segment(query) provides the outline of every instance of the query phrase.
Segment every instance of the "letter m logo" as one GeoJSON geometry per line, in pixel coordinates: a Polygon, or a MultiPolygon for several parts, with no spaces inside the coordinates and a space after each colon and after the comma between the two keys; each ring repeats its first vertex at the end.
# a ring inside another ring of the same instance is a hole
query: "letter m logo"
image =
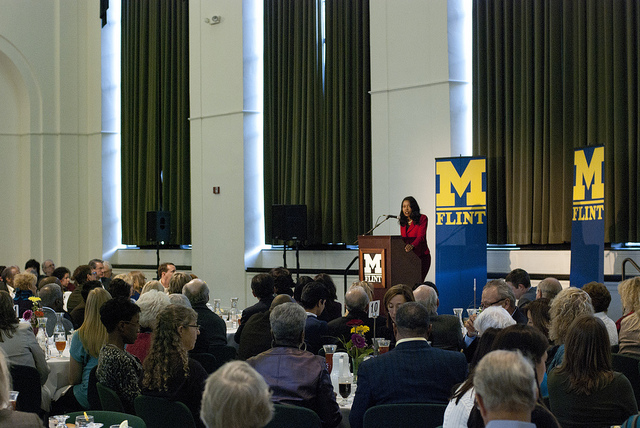
{"type": "Polygon", "coordinates": [[[369,254],[365,253],[363,256],[364,261],[364,265],[363,269],[365,274],[382,274],[382,254],[378,253],[379,254],[369,254]]]}
{"type": "MultiPolygon", "coordinates": [[[[486,171],[486,159],[469,159],[463,173],[459,174],[452,160],[438,160],[436,166],[436,173],[438,180],[436,199],[436,207],[473,206],[486,206],[486,192],[483,188],[483,175],[486,171]],[[456,205],[456,194],[460,198],[460,202],[456,205]]],[[[457,162],[468,160],[461,157],[457,162]]]]}
{"type": "Polygon", "coordinates": [[[604,181],[603,177],[604,163],[604,146],[590,147],[575,150],[574,156],[575,180],[573,190],[573,201],[604,199],[604,181]],[[590,189],[591,197],[587,199],[587,189],[590,189]],[[586,161],[588,154],[591,154],[591,162],[586,161]]]}

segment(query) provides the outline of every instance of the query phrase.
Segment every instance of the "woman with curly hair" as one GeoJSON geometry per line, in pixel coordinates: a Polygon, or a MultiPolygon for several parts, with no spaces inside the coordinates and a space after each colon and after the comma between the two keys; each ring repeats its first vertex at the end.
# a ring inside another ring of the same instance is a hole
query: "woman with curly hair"
{"type": "Polygon", "coordinates": [[[142,381],[143,394],[146,395],[166,398],[173,401],[179,401],[183,403],[189,408],[198,427],[205,427],[199,417],[201,400],[207,376],[205,369],[196,361],[188,357],[188,352],[194,348],[199,331],[199,326],[197,322],[197,314],[193,309],[178,305],[172,304],[163,309],[158,315],[157,324],[152,336],[151,347],[143,365],[144,373],[142,381]]]}
{"type": "Polygon", "coordinates": [[[37,281],[36,276],[30,273],[15,274],[13,282],[15,292],[14,299],[14,304],[18,306],[19,310],[19,316],[22,317],[25,311],[31,309],[33,305],[29,298],[35,296],[37,291],[36,285],[37,281]]]}
{"type": "Polygon", "coordinates": [[[623,316],[615,323],[618,330],[619,353],[630,354],[640,356],[640,294],[640,277],[636,277],[623,281],[618,286],[618,291],[620,295],[623,308],[623,316]]]}
{"type": "Polygon", "coordinates": [[[549,353],[553,355],[553,359],[548,365],[548,372],[562,362],[564,355],[564,348],[565,338],[572,322],[578,317],[582,315],[593,315],[594,312],[590,296],[584,291],[575,287],[570,287],[563,290],[551,301],[550,314],[549,340],[553,342],[555,346],[549,353]]]}

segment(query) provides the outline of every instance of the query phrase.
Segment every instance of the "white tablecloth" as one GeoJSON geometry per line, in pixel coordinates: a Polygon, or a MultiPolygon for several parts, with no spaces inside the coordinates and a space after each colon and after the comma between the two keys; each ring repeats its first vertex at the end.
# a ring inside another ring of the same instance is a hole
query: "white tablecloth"
{"type": "Polygon", "coordinates": [[[43,387],[42,408],[48,411],[51,402],[56,400],[68,389],[69,383],[69,361],[70,359],[68,349],[65,349],[62,357],[58,357],[58,351],[56,350],[51,354],[55,356],[48,359],[47,363],[50,369],[50,373],[48,377],[47,381],[43,387]]]}

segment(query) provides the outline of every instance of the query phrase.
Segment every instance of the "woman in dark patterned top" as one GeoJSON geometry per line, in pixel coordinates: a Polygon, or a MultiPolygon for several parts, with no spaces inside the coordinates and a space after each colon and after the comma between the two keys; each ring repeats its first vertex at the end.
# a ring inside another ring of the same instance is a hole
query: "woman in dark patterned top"
{"type": "Polygon", "coordinates": [[[140,308],[128,298],[120,297],[108,301],[100,308],[100,316],[108,334],[108,341],[100,350],[98,366],[96,374],[98,381],[105,386],[114,390],[122,400],[126,413],[135,414],[134,405],[134,400],[140,393],[140,380],[142,376],[142,366],[138,358],[125,351],[125,344],[132,344],[136,339],[140,327],[139,322],[140,308]]]}

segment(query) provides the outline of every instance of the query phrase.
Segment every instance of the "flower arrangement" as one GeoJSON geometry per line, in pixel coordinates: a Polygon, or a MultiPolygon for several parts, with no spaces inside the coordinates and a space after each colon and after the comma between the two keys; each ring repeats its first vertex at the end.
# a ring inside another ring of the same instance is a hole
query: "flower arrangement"
{"type": "Polygon", "coordinates": [[[23,314],[23,319],[26,321],[30,321],[33,317],[38,318],[44,317],[44,313],[41,307],[41,298],[33,296],[28,298],[32,303],[32,310],[26,310],[23,314]]]}
{"type": "Polygon", "coordinates": [[[358,368],[365,356],[369,355],[373,352],[372,348],[368,346],[364,334],[370,331],[369,327],[363,324],[362,320],[355,319],[348,322],[347,325],[352,327],[350,331],[351,335],[351,339],[347,342],[341,339],[340,340],[347,353],[350,357],[352,361],[352,368],[354,379],[357,375],[358,368]]]}

